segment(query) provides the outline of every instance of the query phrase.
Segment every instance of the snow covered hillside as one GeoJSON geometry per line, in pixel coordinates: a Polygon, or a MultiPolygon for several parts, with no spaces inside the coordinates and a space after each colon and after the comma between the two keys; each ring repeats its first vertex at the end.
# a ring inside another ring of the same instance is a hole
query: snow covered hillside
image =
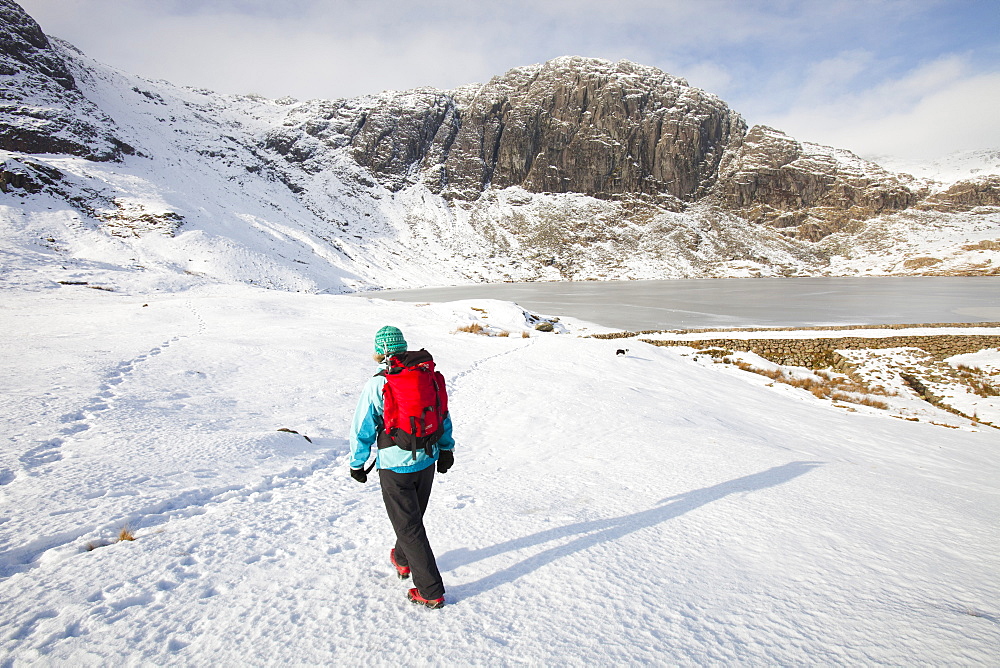
{"type": "Polygon", "coordinates": [[[467,280],[450,248],[428,243],[403,225],[405,205],[374,184],[359,197],[342,178],[353,184],[357,165],[335,166],[313,177],[320,202],[300,199],[255,147],[257,138],[282,119],[288,104],[251,97],[234,99],[134,77],[100,65],[62,45],[78,84],[117,121],[119,135],[139,153],[120,162],[96,162],[72,155],[21,156],[6,151],[6,170],[25,173],[41,187],[48,172],[56,178],[39,192],[11,188],[0,197],[0,221],[5,242],[4,274],[44,271],[53,278],[70,279],[78,272],[123,271],[123,280],[136,271],[161,276],[163,280],[191,283],[201,279],[262,285],[278,289],[341,292],[393,283],[416,285],[467,280]],[[396,250],[403,239],[412,252],[404,255],[396,250]]]}
{"type": "Polygon", "coordinates": [[[627,357],[614,354],[619,342],[575,337],[587,324],[563,320],[552,333],[537,333],[513,304],[485,301],[421,306],[344,296],[295,294],[237,286],[204,286],[182,291],[117,291],[67,285],[3,292],[0,317],[2,445],[0,466],[0,665],[233,665],[237,664],[374,665],[995,665],[1000,657],[1000,538],[997,533],[1000,430],[968,425],[955,429],[836,408],[804,391],[766,386],[764,378],[724,365],[701,365],[684,351],[630,342],[627,357]],[[443,611],[413,607],[387,559],[392,540],[376,481],[360,486],[347,475],[347,429],[358,391],[372,371],[372,335],[384,323],[401,326],[412,346],[432,350],[449,384],[457,440],[455,468],[437,477],[426,521],[448,590],[443,611]],[[482,319],[510,336],[476,336],[455,330],[482,319]],[[136,540],[116,540],[126,525],[136,540]]]}
{"type": "Polygon", "coordinates": [[[992,175],[1000,175],[1000,148],[962,151],[936,159],[919,161],[902,159],[890,156],[874,156],[870,159],[893,171],[909,173],[919,178],[928,178],[949,185],[961,180],[992,175]]]}
{"type": "Polygon", "coordinates": [[[169,286],[242,283],[289,291],[339,293],[370,289],[507,281],[890,274],[980,275],[1000,272],[1000,181],[985,166],[996,154],[985,151],[958,183],[891,173],[846,151],[799,142],[773,128],[751,127],[721,100],[653,67],[570,56],[512,70],[485,83],[452,90],[389,91],[345,100],[298,100],[223,95],[129,75],[95,61],[67,43],[48,37],[14,0],[0,0],[0,131],[0,287],[30,284],[40,274],[51,281],[86,281],[127,289],[139,274],[169,286]]]}

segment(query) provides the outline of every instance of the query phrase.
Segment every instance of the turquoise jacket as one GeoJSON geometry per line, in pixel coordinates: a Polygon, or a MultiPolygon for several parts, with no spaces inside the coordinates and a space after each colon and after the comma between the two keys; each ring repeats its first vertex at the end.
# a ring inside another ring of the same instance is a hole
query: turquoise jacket
{"type": "Polygon", "coordinates": [[[443,435],[433,447],[432,456],[428,456],[423,450],[417,450],[415,461],[411,452],[395,446],[381,449],[376,447],[377,434],[383,423],[383,390],[386,380],[384,376],[376,375],[367,382],[360,396],[351,427],[350,443],[352,458],[350,464],[351,469],[364,468],[373,448],[376,449],[376,466],[380,469],[387,469],[401,473],[411,473],[423,470],[437,461],[440,450],[452,450],[454,446],[450,413],[445,416],[443,423],[443,435]]]}

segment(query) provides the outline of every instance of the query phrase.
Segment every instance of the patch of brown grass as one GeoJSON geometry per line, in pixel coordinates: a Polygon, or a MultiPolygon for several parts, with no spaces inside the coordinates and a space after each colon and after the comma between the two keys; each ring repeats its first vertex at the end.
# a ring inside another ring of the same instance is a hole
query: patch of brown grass
{"type": "Polygon", "coordinates": [[[985,376],[984,372],[979,367],[971,367],[967,365],[959,365],[956,367],[958,374],[958,378],[972,390],[972,392],[983,398],[996,396],[1000,396],[1000,389],[993,385],[985,376]]]}
{"type": "Polygon", "coordinates": [[[118,541],[134,541],[136,537],[133,530],[130,525],[127,524],[121,528],[118,534],[118,541]]]}
{"type": "Polygon", "coordinates": [[[455,331],[461,332],[465,332],[475,334],[485,334],[483,327],[478,322],[474,322],[464,327],[460,327],[455,331]]]}
{"type": "Polygon", "coordinates": [[[977,243],[969,244],[962,246],[962,250],[970,251],[979,250],[1000,250],[1000,240],[984,240],[977,243]]]}
{"type": "Polygon", "coordinates": [[[796,377],[791,376],[781,369],[761,369],[741,360],[733,360],[727,357],[722,361],[733,364],[742,370],[758,374],[778,382],[809,392],[817,398],[868,406],[886,411],[889,407],[886,402],[874,398],[870,395],[877,394],[887,397],[888,393],[883,387],[869,388],[846,377],[837,375],[824,371],[817,372],[814,376],[796,377]]]}
{"type": "Polygon", "coordinates": [[[943,261],[941,259],[927,256],[908,259],[903,263],[905,268],[910,269],[917,269],[932,266],[938,264],[943,261]]]}
{"type": "Polygon", "coordinates": [[[829,396],[833,400],[862,405],[882,410],[888,410],[889,406],[886,402],[879,400],[867,395],[860,396],[835,391],[829,396]]]}

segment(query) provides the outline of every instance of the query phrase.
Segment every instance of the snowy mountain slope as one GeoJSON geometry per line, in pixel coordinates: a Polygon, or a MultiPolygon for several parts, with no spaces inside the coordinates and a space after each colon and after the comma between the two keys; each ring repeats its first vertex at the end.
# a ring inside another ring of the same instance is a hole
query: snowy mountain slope
{"type": "Polygon", "coordinates": [[[1000,148],[960,151],[937,159],[920,161],[902,159],[891,156],[874,156],[870,159],[893,171],[909,173],[918,178],[923,178],[950,185],[958,181],[992,175],[1000,175],[1000,148]]]}
{"type": "Polygon", "coordinates": [[[148,279],[175,285],[233,281],[295,291],[330,292],[490,281],[899,273],[922,273],[922,265],[905,267],[911,248],[893,243],[911,230],[892,216],[913,216],[922,243],[956,259],[928,272],[993,273],[998,265],[965,246],[1000,239],[1000,222],[993,180],[955,190],[887,172],[844,151],[800,143],[767,128],[750,129],[721,101],[667,74],[637,64],[571,57],[513,70],[485,84],[452,91],[421,89],[330,101],[267,100],[253,96],[225,96],[135,77],[95,62],[64,42],[46,36],[13,0],[2,0],[0,19],[12,29],[0,48],[0,228],[5,248],[0,276],[6,286],[42,280],[87,280],[122,286],[135,284],[137,269],[148,279]],[[932,211],[895,210],[933,192],[932,211]],[[871,239],[890,257],[871,259],[871,239]],[[975,212],[975,230],[965,224],[975,212]]]}
{"type": "MultiPolygon", "coordinates": [[[[95,163],[68,156],[32,156],[28,162],[62,174],[56,186],[37,194],[12,191],[3,208],[13,231],[24,231],[17,245],[44,245],[45,238],[66,252],[51,256],[52,265],[83,259],[150,271],[201,275],[215,280],[253,282],[281,289],[340,292],[365,287],[399,287],[487,280],[522,280],[562,278],[744,275],[745,269],[717,265],[732,258],[768,275],[800,272],[817,262],[816,254],[777,235],[749,231],[737,218],[703,214],[677,215],[650,205],[609,202],[577,194],[550,196],[512,188],[490,193],[471,204],[450,206],[420,183],[392,193],[371,180],[364,169],[337,150],[320,150],[299,168],[265,153],[273,127],[301,113],[301,105],[250,98],[235,99],[143,80],[113,71],[76,53],[72,60],[78,84],[129,132],[122,135],[142,154],[119,163],[95,163]],[[724,231],[708,233],[709,243],[701,242],[705,228],[724,231]],[[31,223],[48,219],[48,227],[31,223]]],[[[128,277],[102,280],[115,284],[128,277]]]]}
{"type": "MultiPolygon", "coordinates": [[[[246,98],[241,105],[209,94],[144,81],[94,65],[91,70],[79,66],[76,80],[133,134],[128,135],[145,157],[130,157],[122,163],[95,163],[67,156],[33,156],[32,161],[62,172],[56,202],[42,194],[13,196],[5,208],[17,229],[16,215],[39,214],[51,208],[62,208],[64,216],[79,219],[79,235],[56,222],[48,232],[35,229],[33,235],[56,238],[69,254],[116,264],[136,262],[149,271],[203,274],[216,280],[254,282],[284,289],[348,289],[355,285],[372,285],[391,280],[407,282],[407,277],[442,282],[456,270],[446,267],[427,267],[426,258],[394,257],[395,272],[387,266],[398,238],[398,204],[392,201],[379,202],[377,192],[358,197],[333,171],[314,177],[325,198],[321,216],[316,214],[289,189],[254,147],[254,133],[281,116],[284,107],[277,103],[246,98]],[[124,239],[106,246],[104,255],[75,245],[110,235],[124,239]]],[[[435,260],[445,256],[414,243],[414,250],[428,251],[435,260]]]]}
{"type": "Polygon", "coordinates": [[[932,276],[993,275],[1000,273],[1000,238],[998,234],[997,217],[991,208],[979,207],[967,212],[947,213],[931,211],[905,211],[873,219],[856,228],[852,234],[837,233],[823,239],[816,250],[827,254],[829,260],[828,275],[928,275],[932,276]]]}
{"type": "Polygon", "coordinates": [[[338,296],[301,295],[223,286],[160,295],[111,293],[79,286],[6,293],[1,318],[3,454],[0,471],[0,663],[229,665],[235,663],[498,665],[531,664],[993,664],[999,644],[996,429],[947,428],[836,409],[801,390],[766,388],[764,378],[719,366],[694,364],[683,352],[630,343],[629,357],[615,356],[617,343],[554,333],[517,338],[517,326],[531,330],[518,308],[495,301],[424,306],[338,296]],[[385,322],[401,326],[412,344],[431,349],[448,379],[458,442],[455,469],[437,478],[427,522],[449,592],[442,612],[413,608],[387,560],[391,534],[375,481],[361,487],[347,476],[346,432],[358,390],[371,372],[371,334],[385,322]],[[515,336],[486,337],[454,332],[475,316],[503,323],[515,336]],[[112,542],[127,522],[137,540],[112,542]]]}

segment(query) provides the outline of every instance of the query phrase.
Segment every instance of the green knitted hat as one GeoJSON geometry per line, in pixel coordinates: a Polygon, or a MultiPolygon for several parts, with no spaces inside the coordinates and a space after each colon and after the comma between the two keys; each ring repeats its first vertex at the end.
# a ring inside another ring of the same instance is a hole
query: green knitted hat
{"type": "Polygon", "coordinates": [[[407,351],[407,343],[404,338],[402,332],[398,328],[391,326],[384,326],[376,333],[374,345],[376,354],[385,355],[389,355],[395,353],[407,351]]]}

